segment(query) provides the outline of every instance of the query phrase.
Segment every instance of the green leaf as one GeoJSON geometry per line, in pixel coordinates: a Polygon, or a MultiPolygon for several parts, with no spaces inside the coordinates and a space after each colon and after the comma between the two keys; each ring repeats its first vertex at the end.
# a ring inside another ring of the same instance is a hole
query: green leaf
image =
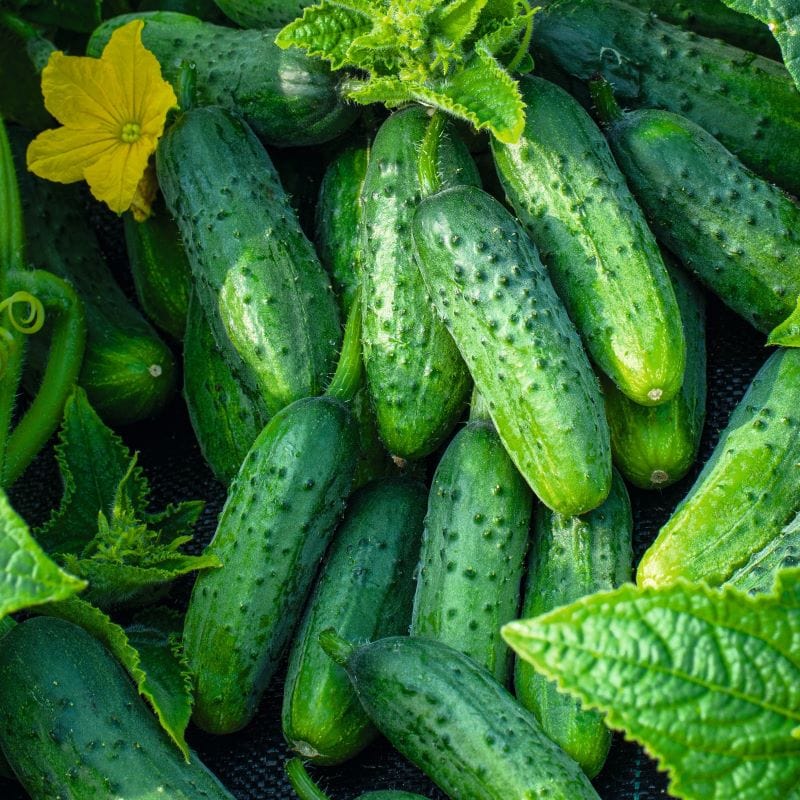
{"type": "Polygon", "coordinates": [[[0,489],[0,618],[25,608],[66,598],[82,590],[86,583],[62,570],[48,557],[31,535],[25,522],[12,508],[4,492],[0,489]]]}
{"type": "Polygon", "coordinates": [[[171,638],[175,621],[165,616],[161,635],[152,629],[156,627],[151,616],[146,617],[145,630],[134,630],[133,640],[145,638],[147,653],[144,657],[135,646],[125,630],[99,609],[76,597],[63,601],[42,606],[39,613],[64,619],[82,627],[103,643],[129,673],[141,694],[153,708],[162,726],[189,761],[189,750],[184,736],[188,718],[186,706],[191,704],[184,659],[175,655],[175,640],[171,638]],[[159,635],[167,637],[167,644],[163,645],[161,653],[153,652],[159,635]],[[176,666],[169,665],[170,654],[176,661],[176,666]]]}
{"type": "Polygon", "coordinates": [[[536,669],[589,707],[605,712],[608,723],[643,744],[671,775],[670,791],[685,800],[758,800],[800,797],[800,646],[800,603],[786,602],[790,597],[800,601],[800,570],[782,572],[775,594],[750,596],[731,589],[722,591],[684,583],[656,590],[627,585],[612,592],[596,594],[531,620],[514,622],[504,627],[503,635],[510,646],[536,669]]]}
{"type": "Polygon", "coordinates": [[[786,319],[770,332],[767,342],[768,345],[779,345],[787,347],[800,347],[800,298],[798,298],[797,304],[795,309],[786,319]]]}
{"type": "Polygon", "coordinates": [[[768,25],[779,44],[784,58],[784,62],[800,90],[800,0],[722,0],[727,6],[737,11],[750,15],[768,25]]]}
{"type": "Polygon", "coordinates": [[[459,43],[466,39],[474,30],[488,0],[452,0],[437,11],[434,16],[434,24],[438,32],[444,35],[452,41],[459,43]]]}

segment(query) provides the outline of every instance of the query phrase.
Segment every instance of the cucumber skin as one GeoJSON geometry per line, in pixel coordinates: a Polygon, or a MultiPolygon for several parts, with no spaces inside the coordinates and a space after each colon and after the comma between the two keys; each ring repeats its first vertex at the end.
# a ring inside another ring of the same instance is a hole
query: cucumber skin
{"type": "Polygon", "coordinates": [[[319,643],[319,633],[334,625],[343,636],[359,641],[406,633],[410,619],[414,588],[414,578],[425,511],[426,489],[416,481],[395,478],[371,482],[353,497],[335,538],[291,652],[285,685],[282,717],[284,737],[303,757],[319,764],[338,764],[354,756],[378,734],[358,702],[345,672],[326,655],[319,643]]]}
{"type": "Polygon", "coordinates": [[[730,307],[762,332],[768,332],[793,312],[800,290],[800,207],[776,187],[755,175],[708,133],[684,117],[655,109],[626,114],[607,129],[610,143],[635,195],[647,214],[658,237],[674,254],[730,307]]]}
{"type": "Polygon", "coordinates": [[[198,575],[185,619],[184,643],[187,660],[195,679],[194,722],[211,733],[229,733],[244,727],[252,718],[302,612],[319,565],[342,511],[354,474],[358,445],[355,425],[345,405],[328,397],[299,399],[273,417],[255,441],[231,487],[216,532],[206,552],[216,554],[224,566],[198,575]]]}
{"type": "Polygon", "coordinates": [[[492,141],[495,164],[510,202],[540,252],[555,287],[577,327],[593,360],[629,398],[642,405],[656,405],[671,399],[681,386],[685,364],[685,348],[679,310],[657,243],[613,158],[603,135],[582,107],[562,89],[540,78],[524,77],[519,83],[526,107],[526,126],[519,143],[509,146],[492,141]]]}
{"type": "Polygon", "coordinates": [[[194,64],[196,77],[195,96],[197,105],[220,105],[243,116],[263,140],[269,144],[284,147],[318,144],[331,140],[346,130],[356,118],[357,110],[340,99],[337,87],[338,79],[322,61],[309,58],[297,48],[282,50],[273,42],[278,30],[240,30],[207,23],[189,15],[159,11],[121,15],[100,24],[87,44],[87,55],[99,57],[115,29],[135,19],[145,20],[142,42],[159,61],[164,79],[176,85],[182,61],[187,60],[194,64]]]}
{"type": "Polygon", "coordinates": [[[213,0],[216,4],[228,18],[245,28],[281,27],[287,24],[302,14],[304,8],[312,4],[312,0],[213,0]]]}
{"type": "Polygon", "coordinates": [[[240,358],[252,373],[270,415],[297,399],[319,394],[334,370],[341,333],[336,302],[328,279],[312,247],[302,231],[265,150],[247,124],[221,108],[209,107],[188,111],[172,125],[160,143],[157,153],[158,176],[168,207],[175,217],[192,267],[197,295],[204,307],[220,349],[233,366],[240,358]],[[230,354],[231,344],[238,357],[230,354]]]}
{"type": "Polygon", "coordinates": [[[361,703],[378,728],[400,752],[419,767],[450,797],[474,800],[523,800],[534,797],[546,797],[550,800],[597,800],[597,795],[578,766],[544,735],[537,721],[485,670],[465,655],[437,641],[423,638],[391,637],[355,649],[345,666],[361,703]]]}
{"type": "Polygon", "coordinates": [[[18,778],[33,800],[95,800],[99,798],[122,797],[149,800],[166,797],[176,800],[234,800],[232,796],[194,754],[188,764],[160,726],[154,714],[147,708],[122,668],[100,642],[72,623],[49,617],[34,617],[19,625],[4,638],[0,654],[0,742],[18,778]]]}
{"type": "Polygon", "coordinates": [[[535,249],[520,225],[497,201],[475,187],[461,187],[441,192],[421,202],[412,223],[417,260],[437,310],[462,352],[508,454],[536,494],[548,507],[568,515],[584,513],[605,501],[611,486],[610,440],[599,387],[576,332],[556,294],[535,249]]]}
{"type": "Polygon", "coordinates": [[[656,540],[643,556],[637,571],[637,583],[647,586],[662,586],[682,578],[691,582],[704,581],[713,587],[730,580],[742,583],[758,578],[764,567],[752,561],[753,555],[777,537],[796,514],[800,489],[800,350],[779,349],[770,356],[734,411],[713,452],[689,493],[660,531],[656,540]]]}
{"type": "Polygon", "coordinates": [[[462,651],[484,667],[503,685],[509,684],[510,651],[500,635],[501,626],[518,617],[533,498],[529,488],[509,457],[491,423],[483,421],[471,421],[452,438],[435,472],[429,496],[410,634],[435,639],[462,651]]]}
{"type": "MultiPolygon", "coordinates": [[[[362,337],[365,372],[380,434],[390,453],[406,459],[419,459],[434,451],[450,433],[465,406],[471,386],[469,372],[449,334],[431,309],[427,291],[415,263],[408,236],[415,207],[422,194],[418,152],[431,118],[423,108],[416,106],[394,114],[383,123],[374,140],[362,192],[362,221],[363,309],[362,337]]],[[[478,182],[477,172],[462,142],[447,134],[439,142],[438,163],[443,186],[478,182]]]]}
{"type": "Polygon", "coordinates": [[[237,473],[248,451],[268,420],[268,416],[262,400],[257,392],[252,391],[228,364],[220,353],[200,303],[191,298],[189,308],[184,343],[184,382],[183,393],[192,426],[204,459],[220,482],[229,485],[237,473]]]}
{"type": "Polygon", "coordinates": [[[696,460],[705,418],[707,381],[706,375],[705,301],[702,291],[678,268],[671,268],[670,273],[682,316],[687,352],[684,382],[677,396],[661,406],[646,408],[634,403],[623,395],[610,381],[601,379],[604,390],[607,417],[611,434],[612,453],[615,464],[625,478],[636,486],[644,489],[663,488],[684,477],[696,460]]]}
{"type": "Polygon", "coordinates": [[[682,30],[616,0],[556,0],[537,15],[532,48],[537,62],[585,82],[598,72],[611,83],[620,102],[636,107],[656,107],[683,114],[711,133],[753,170],[796,194],[800,192],[800,94],[783,65],[718,41],[682,30]]]}
{"type": "MultiPolygon", "coordinates": [[[[563,517],[541,506],[535,512],[534,535],[522,614],[525,619],[532,618],[596,592],[614,589],[631,579],[633,521],[630,501],[623,480],[615,471],[610,495],[603,505],[582,517],[563,517]]],[[[539,719],[545,733],[580,765],[590,779],[601,771],[611,744],[611,734],[599,713],[582,709],[578,701],[557,691],[554,684],[535,672],[529,664],[518,658],[515,671],[515,692],[517,699],[539,719]]]]}

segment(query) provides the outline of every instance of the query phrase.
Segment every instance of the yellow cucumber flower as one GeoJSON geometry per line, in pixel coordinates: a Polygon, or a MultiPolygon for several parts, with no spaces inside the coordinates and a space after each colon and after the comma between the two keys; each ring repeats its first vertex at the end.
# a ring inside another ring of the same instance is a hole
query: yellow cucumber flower
{"type": "Polygon", "coordinates": [[[163,132],[167,112],[178,104],[172,86],[162,78],[160,64],[141,42],[142,20],[135,20],[116,29],[99,58],[68,56],[59,51],[52,53],[42,75],[42,89],[46,108],[64,127],[41,132],[27,150],[27,168],[40,177],[62,183],[86,180],[94,196],[119,214],[131,208],[138,219],[148,217],[154,188],[152,172],[147,170],[148,162],[163,132]]]}

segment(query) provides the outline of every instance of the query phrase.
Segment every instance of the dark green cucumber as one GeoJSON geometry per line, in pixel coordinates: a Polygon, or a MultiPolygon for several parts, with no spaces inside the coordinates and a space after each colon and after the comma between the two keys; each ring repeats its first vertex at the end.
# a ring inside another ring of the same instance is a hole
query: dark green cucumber
{"type": "Polygon", "coordinates": [[[191,271],[177,227],[162,204],[158,202],[153,216],[142,222],[136,222],[131,214],[124,215],[125,237],[129,262],[139,303],[152,322],[177,340],[183,340],[191,291],[191,271]]]}
{"type": "MultiPolygon", "coordinates": [[[[615,588],[631,579],[633,522],[630,502],[623,480],[615,472],[610,496],[600,507],[581,517],[565,517],[540,506],[535,513],[534,533],[522,617],[531,618],[594,593],[615,588]]],[[[516,660],[515,693],[519,701],[537,716],[546,734],[580,765],[589,778],[600,772],[609,751],[611,735],[598,712],[582,710],[579,702],[557,690],[554,683],[548,681],[520,658],[516,660]]]]}
{"type": "Polygon", "coordinates": [[[192,425],[203,457],[218,480],[228,485],[236,475],[248,451],[266,423],[268,416],[261,397],[230,367],[219,351],[201,305],[192,298],[190,302],[184,341],[184,383],[183,392],[192,425]]]}
{"type": "Polygon", "coordinates": [[[354,106],[345,104],[338,91],[338,79],[322,60],[309,58],[297,48],[282,50],[275,45],[276,30],[239,30],[207,23],[188,15],[171,12],[151,12],[118,16],[103,23],[93,34],[87,46],[88,55],[99,56],[114,30],[135,18],[146,20],[141,40],[160,62],[164,78],[176,85],[182,61],[190,61],[195,68],[196,82],[195,91],[197,105],[219,105],[241,114],[266,143],[278,146],[295,146],[319,143],[335,138],[350,126],[357,114],[354,106]]]}
{"type": "Polygon", "coordinates": [[[552,509],[569,515],[587,512],[604,501],[611,485],[611,460],[609,435],[599,387],[577,333],[553,288],[536,250],[521,226],[500,203],[474,186],[446,190],[422,201],[413,220],[413,235],[417,258],[434,305],[464,357],[506,450],[537,496],[552,509]]]}
{"type": "Polygon", "coordinates": [[[770,356],[734,411],[713,452],[686,498],[681,502],[641,561],[637,573],[637,581],[645,586],[670,584],[682,578],[692,582],[704,581],[713,586],[728,582],[747,590],[771,590],[775,572],[785,559],[794,564],[800,552],[799,530],[787,528],[800,506],[800,350],[780,349],[770,356]]]}
{"type": "Polygon", "coordinates": [[[800,93],[782,64],[678,28],[617,0],[554,0],[537,15],[533,38],[533,51],[537,64],[545,64],[584,82],[598,73],[611,82],[623,103],[636,107],[657,107],[683,114],[711,133],[753,170],[796,194],[800,192],[800,93]]]}
{"type": "Polygon", "coordinates": [[[400,478],[375,481],[362,489],[350,501],[346,516],[339,529],[298,633],[289,660],[283,700],[283,732],[291,747],[304,757],[320,764],[336,764],[353,757],[376,736],[376,731],[363,711],[343,670],[329,659],[319,644],[319,633],[334,625],[349,638],[359,641],[406,633],[410,619],[414,588],[414,574],[425,512],[426,491],[421,483],[400,478]]]}
{"type": "Polygon", "coordinates": [[[330,272],[344,312],[348,311],[360,282],[360,240],[362,212],[361,193],[365,178],[369,153],[369,147],[351,147],[343,151],[328,166],[320,188],[316,214],[316,233],[315,240],[322,262],[330,272]]]}
{"type": "MultiPolygon", "coordinates": [[[[0,743],[0,778],[14,779],[14,776],[10,766],[2,752],[2,746],[0,743]]],[[[0,619],[0,640],[17,625],[11,617],[7,616],[0,619]]]]}
{"type": "Polygon", "coordinates": [[[216,4],[228,18],[245,28],[282,27],[300,15],[305,7],[312,4],[312,0],[215,0],[216,4]]]}
{"type": "Polygon", "coordinates": [[[358,444],[356,427],[346,406],[336,399],[321,397],[298,400],[277,414],[256,439],[232,485],[215,534],[207,551],[219,557],[223,567],[200,574],[194,587],[186,617],[184,633],[185,652],[195,680],[194,721],[205,730],[221,734],[238,730],[250,721],[287,645],[349,492],[355,468],[358,444]]]}
{"type": "Polygon", "coordinates": [[[716,139],[685,117],[659,110],[644,110],[623,114],[617,107],[607,85],[597,85],[596,90],[601,113],[609,120],[608,135],[613,151],[631,187],[661,241],[723,301],[761,331],[768,332],[792,313],[800,293],[800,206],[779,189],[751,172],[716,139]]]}
{"type": "Polygon", "coordinates": [[[106,798],[132,798],[139,800],[234,800],[232,796],[193,753],[188,764],[141,699],[125,671],[99,641],[75,624],[51,617],[34,617],[19,625],[4,638],[0,654],[0,745],[15,773],[32,800],[102,800],[106,798]]]}
{"type": "Polygon", "coordinates": [[[431,309],[425,286],[415,264],[409,234],[416,203],[426,193],[420,168],[436,172],[444,186],[478,182],[476,170],[464,146],[449,129],[441,130],[441,118],[431,118],[423,107],[416,106],[392,115],[379,129],[372,148],[363,187],[362,248],[364,317],[362,339],[367,382],[381,436],[391,454],[404,458],[419,459],[436,449],[451,431],[463,409],[470,390],[470,375],[451,337],[431,309]]]}
{"type": "MultiPolygon", "coordinates": [[[[49,271],[72,284],[84,304],[87,330],[86,351],[78,382],[86,391],[93,408],[110,424],[126,424],[152,416],[161,409],[173,393],[175,386],[175,368],[171,352],[152,327],[128,301],[109,271],[92,228],[83,212],[84,200],[72,186],[62,186],[36,177],[25,168],[25,150],[32,137],[18,129],[11,129],[9,133],[14,151],[24,215],[27,261],[31,266],[49,271]]],[[[35,360],[40,363],[43,355],[34,353],[35,360]]],[[[32,351],[38,343],[30,342],[32,351]]]]}
{"type": "Polygon", "coordinates": [[[686,367],[683,385],[675,398],[657,407],[643,407],[629,400],[608,380],[603,381],[607,417],[611,434],[612,453],[616,466],[631,483],[644,489],[664,487],[682,478],[694,463],[698,452],[706,412],[706,373],[705,302],[702,291],[677,267],[670,267],[670,274],[683,321],[684,337],[687,344],[686,367]]]}
{"type": "Polygon", "coordinates": [[[346,670],[362,706],[378,728],[400,752],[423,770],[449,797],[473,800],[529,800],[536,797],[551,800],[597,800],[597,795],[578,765],[545,736],[534,716],[520,705],[485,669],[465,655],[438,641],[423,638],[391,637],[355,648],[329,630],[320,636],[324,649],[346,670]]]}
{"type": "Polygon", "coordinates": [[[517,617],[532,508],[532,496],[529,488],[505,451],[491,421],[473,419],[452,438],[434,474],[429,496],[410,634],[436,639],[460,650],[488,669],[499,682],[506,685],[509,679],[510,653],[500,634],[500,627],[517,617]]]}
{"type": "Polygon", "coordinates": [[[526,126],[518,143],[512,145],[492,143],[496,165],[507,196],[538,249],[554,284],[596,365],[630,398],[641,405],[656,405],[672,398],[681,387],[685,363],[685,350],[679,309],[657,244],[612,155],[601,132],[579,103],[554,84],[539,78],[525,76],[519,83],[526,106],[526,126]]]}
{"type": "Polygon", "coordinates": [[[250,371],[271,415],[296,399],[320,393],[334,367],[340,331],[336,302],[327,276],[312,247],[301,230],[270,159],[252,130],[241,119],[218,107],[192,109],[177,120],[162,139],[157,152],[158,177],[168,206],[176,220],[192,267],[198,300],[202,303],[223,355],[235,366],[239,357],[250,371]]]}

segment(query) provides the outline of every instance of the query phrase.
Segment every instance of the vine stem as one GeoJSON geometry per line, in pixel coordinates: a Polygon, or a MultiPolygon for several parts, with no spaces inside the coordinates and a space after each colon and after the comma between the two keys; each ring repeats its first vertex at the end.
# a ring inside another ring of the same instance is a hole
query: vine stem
{"type": "Polygon", "coordinates": [[[352,400],[358,390],[361,383],[363,369],[361,351],[361,290],[360,285],[353,299],[346,323],[342,348],[334,375],[325,393],[328,396],[347,401],[352,400]]]}
{"type": "Polygon", "coordinates": [[[295,757],[291,759],[287,762],[285,767],[288,778],[293,788],[301,800],[329,800],[329,798],[317,785],[310,776],[301,760],[295,757]]]}
{"type": "Polygon", "coordinates": [[[439,173],[439,147],[446,120],[443,112],[435,111],[431,117],[420,145],[418,163],[418,176],[423,198],[436,193],[441,187],[441,177],[439,173]]]}

